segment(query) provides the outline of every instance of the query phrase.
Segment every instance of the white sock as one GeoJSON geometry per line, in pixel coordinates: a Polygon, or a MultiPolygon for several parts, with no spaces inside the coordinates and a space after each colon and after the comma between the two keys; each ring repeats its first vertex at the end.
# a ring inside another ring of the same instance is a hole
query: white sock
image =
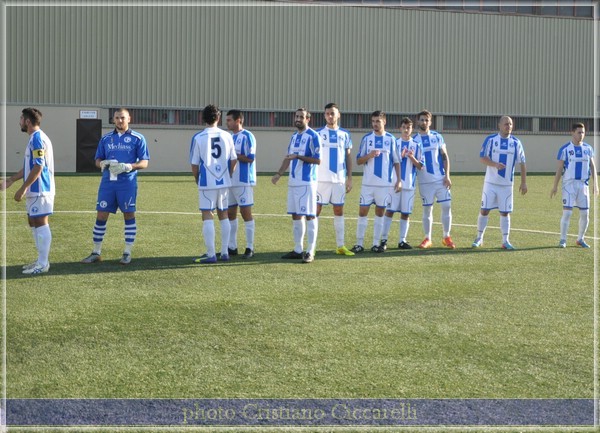
{"type": "Polygon", "coordinates": [[[563,214],[560,221],[560,239],[562,240],[566,240],[567,238],[568,230],[570,223],[570,219],[572,215],[572,211],[573,210],[569,209],[568,210],[564,209],[563,214]]]}
{"type": "Polygon", "coordinates": [[[488,215],[481,215],[481,212],[478,217],[477,223],[477,227],[478,233],[477,237],[479,240],[483,240],[484,234],[488,223],[489,217],[488,215]]]}
{"type": "Polygon", "coordinates": [[[357,245],[364,246],[364,239],[366,231],[368,224],[368,217],[360,217],[359,215],[357,225],[357,245]]]}
{"type": "Polygon", "coordinates": [[[237,247],[237,240],[238,222],[237,218],[233,220],[229,220],[230,228],[229,232],[229,236],[228,247],[231,249],[236,249],[237,247]]]}
{"type": "Polygon", "coordinates": [[[305,218],[301,218],[300,220],[293,220],[293,226],[294,248],[295,253],[303,253],[303,241],[306,230],[305,218]]]}
{"type": "Polygon", "coordinates": [[[443,230],[443,238],[450,236],[451,226],[452,222],[451,201],[441,202],[441,215],[442,213],[441,219],[443,230]]]}
{"type": "Polygon", "coordinates": [[[208,257],[213,257],[216,255],[215,250],[215,231],[214,220],[203,220],[203,226],[202,231],[204,239],[208,257]]]}
{"type": "Polygon", "coordinates": [[[423,209],[423,216],[422,220],[423,226],[423,230],[426,238],[431,240],[432,225],[433,219],[432,215],[433,213],[433,205],[429,206],[424,206],[423,209]]]}
{"type": "Polygon", "coordinates": [[[220,221],[221,237],[221,255],[228,255],[228,247],[230,239],[231,225],[229,220],[227,217],[220,221]]]}
{"type": "Polygon", "coordinates": [[[245,228],[246,238],[247,248],[249,248],[254,251],[254,242],[255,224],[255,220],[245,221],[245,228]]]}
{"type": "Polygon", "coordinates": [[[43,266],[45,266],[48,264],[48,260],[52,238],[51,230],[48,224],[36,228],[37,247],[38,253],[38,263],[43,266]]]}
{"type": "Polygon", "coordinates": [[[384,217],[382,216],[375,216],[374,218],[373,239],[373,246],[379,246],[381,238],[381,234],[383,226],[383,221],[384,217]]]}
{"type": "Polygon", "coordinates": [[[510,214],[506,216],[500,216],[500,226],[503,238],[503,243],[509,243],[510,223],[510,214]]]}
{"type": "Polygon", "coordinates": [[[588,209],[582,210],[584,209],[580,209],[579,226],[578,239],[583,240],[589,224],[589,213],[588,209]]]}
{"type": "Polygon", "coordinates": [[[307,231],[307,251],[311,253],[314,256],[316,248],[316,244],[318,232],[318,218],[314,218],[306,221],[307,231]]]}
{"type": "Polygon", "coordinates": [[[384,215],[383,220],[381,234],[381,239],[383,240],[387,240],[388,238],[391,227],[393,221],[393,217],[389,217],[386,215],[384,215]]]}
{"type": "Polygon", "coordinates": [[[400,242],[406,242],[406,239],[410,224],[409,225],[409,220],[400,219],[400,242]]]}
{"type": "Polygon", "coordinates": [[[30,227],[31,229],[32,234],[34,241],[34,243],[37,250],[38,247],[38,241],[36,231],[36,227],[30,227]]]}
{"type": "Polygon", "coordinates": [[[345,220],[343,215],[339,216],[334,215],[334,228],[336,239],[336,243],[338,248],[344,246],[345,238],[345,220]]]}

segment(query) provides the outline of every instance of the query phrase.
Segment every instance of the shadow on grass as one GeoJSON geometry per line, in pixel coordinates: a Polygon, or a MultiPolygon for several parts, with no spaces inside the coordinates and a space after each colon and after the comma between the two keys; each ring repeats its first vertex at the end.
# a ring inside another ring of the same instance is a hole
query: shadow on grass
{"type": "MultiPolygon", "coordinates": [[[[76,261],[72,262],[52,262],[50,271],[48,275],[80,275],[106,273],[183,269],[207,269],[215,267],[223,267],[258,266],[268,264],[293,264],[307,265],[299,259],[292,260],[280,258],[286,251],[256,253],[252,259],[244,259],[240,256],[235,256],[226,262],[219,261],[214,264],[199,264],[193,263],[194,256],[174,256],[142,257],[134,258],[129,265],[120,265],[119,258],[111,259],[106,259],[99,263],[85,264],[76,261]]],[[[433,248],[424,250],[416,248],[409,250],[403,250],[391,248],[384,253],[373,253],[368,250],[354,256],[339,256],[333,250],[317,251],[313,265],[323,261],[337,260],[390,259],[398,259],[404,257],[423,257],[472,254],[519,254],[519,252],[538,250],[559,249],[554,245],[549,246],[525,247],[510,251],[506,251],[499,247],[495,248],[457,248],[453,250],[446,248],[433,248]]],[[[6,266],[6,280],[25,278],[31,278],[32,276],[22,274],[22,265],[6,266]]]]}

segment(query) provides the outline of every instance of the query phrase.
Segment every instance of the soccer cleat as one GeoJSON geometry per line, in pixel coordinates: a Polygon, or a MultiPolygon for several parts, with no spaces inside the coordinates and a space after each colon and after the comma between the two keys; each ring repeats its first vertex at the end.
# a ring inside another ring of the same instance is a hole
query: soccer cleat
{"type": "Polygon", "coordinates": [[[381,240],[379,247],[383,249],[383,251],[386,251],[387,249],[387,239],[383,239],[385,240],[381,240]]]}
{"type": "Polygon", "coordinates": [[[580,239],[576,241],[576,243],[577,245],[583,248],[590,248],[590,246],[582,239],[580,239]]]}
{"type": "Polygon", "coordinates": [[[309,252],[304,252],[302,255],[302,262],[305,263],[310,263],[314,261],[314,256],[309,252]]]}
{"type": "Polygon", "coordinates": [[[252,249],[248,248],[246,248],[244,253],[242,256],[243,259],[248,259],[253,257],[254,256],[254,252],[252,249]]]}
{"type": "Polygon", "coordinates": [[[223,261],[225,262],[230,260],[230,258],[228,254],[224,254],[222,252],[219,258],[219,261],[223,261]]]}
{"type": "Polygon", "coordinates": [[[447,247],[451,249],[455,249],[456,247],[455,243],[452,240],[450,236],[449,236],[442,239],[442,244],[447,247]]]}
{"type": "Polygon", "coordinates": [[[125,265],[126,265],[131,263],[131,254],[125,253],[122,256],[122,257],[119,262],[120,264],[125,265]]]}
{"type": "Polygon", "coordinates": [[[353,256],[356,254],[344,246],[343,246],[336,249],[336,254],[338,255],[353,256]]]}
{"type": "Polygon", "coordinates": [[[432,243],[430,239],[426,238],[425,238],[419,246],[420,249],[427,249],[432,247],[432,243]]]}
{"type": "Polygon", "coordinates": [[[22,266],[22,270],[30,269],[36,266],[37,265],[37,261],[35,261],[33,262],[22,266]]]}
{"type": "Polygon", "coordinates": [[[217,259],[216,255],[211,257],[206,256],[206,257],[203,256],[193,259],[193,263],[200,264],[212,264],[217,263],[217,259]]]}
{"type": "Polygon", "coordinates": [[[238,249],[236,248],[232,249],[228,248],[228,255],[231,256],[237,256],[238,254],[238,249]]]}
{"type": "Polygon", "coordinates": [[[298,253],[293,250],[292,251],[281,256],[282,259],[302,259],[303,257],[303,253],[298,253]]]}
{"type": "Polygon", "coordinates": [[[481,238],[478,238],[474,240],[472,244],[472,248],[478,248],[482,246],[483,242],[481,238]]]}
{"type": "Polygon", "coordinates": [[[380,246],[375,245],[371,247],[371,252],[376,253],[384,253],[385,250],[380,246]]]}
{"type": "Polygon", "coordinates": [[[93,252],[89,255],[89,256],[81,260],[81,263],[89,264],[92,263],[101,262],[102,260],[100,254],[93,252]]]}
{"type": "Polygon", "coordinates": [[[401,249],[407,250],[412,249],[412,246],[406,242],[401,242],[398,244],[398,248],[401,249]]]}
{"type": "Polygon", "coordinates": [[[364,252],[364,247],[361,245],[355,245],[349,250],[354,253],[356,253],[355,254],[364,252]]]}
{"type": "Polygon", "coordinates": [[[35,275],[43,273],[47,273],[49,271],[50,265],[49,263],[44,266],[40,265],[41,264],[36,263],[36,265],[30,268],[24,270],[21,272],[25,275],[35,275]]]}
{"type": "Polygon", "coordinates": [[[502,249],[509,250],[515,250],[515,247],[513,246],[507,241],[502,244],[502,249]]]}
{"type": "Polygon", "coordinates": [[[559,243],[558,247],[561,248],[566,248],[567,244],[567,243],[566,239],[561,239],[559,242],[559,243]]]}

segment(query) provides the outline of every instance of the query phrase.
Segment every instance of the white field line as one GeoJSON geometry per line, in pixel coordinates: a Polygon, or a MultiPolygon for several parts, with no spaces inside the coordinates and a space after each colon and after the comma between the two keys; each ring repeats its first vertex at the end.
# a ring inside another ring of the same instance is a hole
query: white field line
{"type": "MultiPolygon", "coordinates": [[[[200,211],[194,212],[155,211],[137,211],[136,214],[154,214],[198,216],[200,215],[200,211]]],[[[546,231],[538,230],[522,229],[511,227],[511,231],[515,231],[538,234],[557,235],[561,234],[558,232],[546,231]]],[[[54,211],[55,214],[61,213],[66,214],[95,214],[96,210],[91,210],[89,211],[54,211]]],[[[289,214],[253,214],[257,217],[284,218],[289,218],[289,214]]],[[[473,224],[462,224],[453,222],[452,226],[476,228],[477,226],[473,224]]],[[[24,214],[24,211],[6,211],[6,214],[24,214]]],[[[599,240],[600,238],[591,236],[588,234],[586,237],[593,240],[599,240]]],[[[488,225],[487,229],[500,229],[500,227],[488,225]]],[[[333,216],[321,216],[320,219],[333,219],[333,216]]],[[[351,220],[356,220],[359,218],[345,216],[346,219],[351,220]]],[[[421,223],[421,221],[411,219],[411,224],[417,223],[421,223]]],[[[434,222],[435,225],[441,225],[441,222],[434,222]]],[[[577,237],[577,235],[568,235],[568,236],[577,237]]],[[[372,220],[371,216],[369,219],[372,220]]]]}

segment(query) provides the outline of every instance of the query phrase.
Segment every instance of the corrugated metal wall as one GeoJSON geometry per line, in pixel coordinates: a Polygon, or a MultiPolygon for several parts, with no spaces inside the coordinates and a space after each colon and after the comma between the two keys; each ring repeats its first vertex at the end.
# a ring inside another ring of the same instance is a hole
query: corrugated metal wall
{"type": "Polygon", "coordinates": [[[7,102],[70,105],[200,107],[209,102],[242,109],[293,110],[300,105],[319,110],[327,101],[336,100],[346,112],[382,109],[391,112],[415,112],[425,107],[437,113],[494,115],[506,113],[528,116],[592,116],[594,105],[593,82],[593,21],[568,19],[339,6],[257,5],[253,6],[144,6],[140,7],[90,6],[7,6],[7,102]]]}

